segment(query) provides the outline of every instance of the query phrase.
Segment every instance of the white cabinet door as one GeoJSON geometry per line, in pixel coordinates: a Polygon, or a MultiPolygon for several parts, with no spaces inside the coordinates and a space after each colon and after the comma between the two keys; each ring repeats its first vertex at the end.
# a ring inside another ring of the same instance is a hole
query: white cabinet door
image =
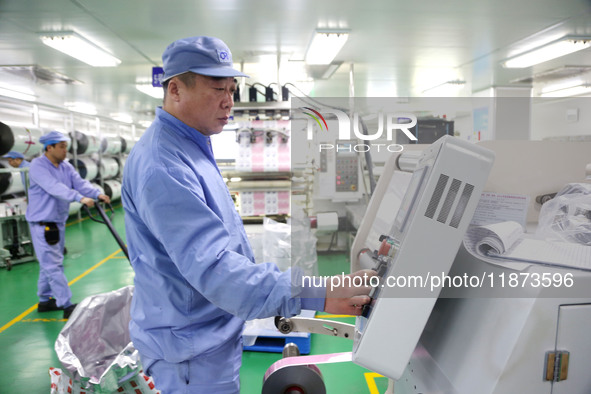
{"type": "Polygon", "coordinates": [[[570,352],[569,361],[568,376],[566,380],[553,383],[552,394],[587,394],[591,393],[591,305],[587,304],[581,305],[571,305],[561,306],[559,309],[558,329],[556,347],[556,351],[566,351],[570,352]]]}

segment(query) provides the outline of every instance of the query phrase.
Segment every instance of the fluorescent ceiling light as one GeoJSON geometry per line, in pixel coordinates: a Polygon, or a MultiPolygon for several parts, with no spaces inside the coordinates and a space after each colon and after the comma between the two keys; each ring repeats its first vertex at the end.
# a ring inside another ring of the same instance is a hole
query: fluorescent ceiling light
{"type": "Polygon", "coordinates": [[[164,91],[162,87],[155,87],[150,84],[136,84],[136,89],[142,92],[143,93],[155,98],[159,99],[163,99],[164,95],[164,91]]]}
{"type": "Polygon", "coordinates": [[[571,37],[567,36],[555,41],[549,43],[537,48],[514,57],[503,62],[503,66],[507,68],[524,68],[541,63],[587,48],[591,46],[591,38],[587,37],[571,37]]]}
{"type": "Polygon", "coordinates": [[[457,91],[461,89],[465,86],[466,82],[461,80],[452,80],[445,82],[427,89],[426,89],[421,92],[425,94],[427,93],[431,95],[436,94],[444,96],[457,93],[457,91]]]}
{"type": "Polygon", "coordinates": [[[573,86],[567,87],[563,87],[558,89],[552,90],[543,90],[540,95],[542,97],[564,97],[575,96],[585,94],[591,94],[591,84],[580,84],[573,86]]]}
{"type": "Polygon", "coordinates": [[[94,105],[86,103],[74,102],[66,102],[64,105],[65,107],[74,112],[76,112],[89,115],[96,115],[97,113],[96,107],[94,105]]]}
{"type": "Polygon", "coordinates": [[[36,96],[30,91],[26,92],[20,89],[9,86],[0,86],[0,96],[4,96],[27,101],[36,101],[36,96]]]}
{"type": "Polygon", "coordinates": [[[349,30],[317,30],[308,48],[305,59],[305,63],[312,65],[326,65],[331,63],[348,39],[349,34],[349,30]]]}
{"type": "Polygon", "coordinates": [[[122,62],[120,60],[89,40],[78,34],[72,31],[62,31],[58,32],[44,32],[39,34],[43,43],[53,48],[88,64],[94,67],[112,67],[117,66],[122,62]]]}
{"type": "Polygon", "coordinates": [[[129,124],[133,123],[133,119],[131,115],[124,113],[112,113],[111,112],[110,117],[117,121],[124,123],[128,123],[129,124]]]}

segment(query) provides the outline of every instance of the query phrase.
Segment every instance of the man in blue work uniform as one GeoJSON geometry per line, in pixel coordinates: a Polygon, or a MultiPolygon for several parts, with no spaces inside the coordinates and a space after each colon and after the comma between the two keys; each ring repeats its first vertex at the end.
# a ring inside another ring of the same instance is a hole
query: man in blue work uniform
{"type": "Polygon", "coordinates": [[[76,305],[71,302],[72,294],[66,277],[64,273],[63,258],[65,223],[68,217],[70,202],[77,201],[90,207],[94,206],[94,201],[98,199],[108,203],[110,199],[87,181],[81,178],[72,165],[65,161],[70,138],[57,131],[52,131],[40,137],[40,141],[44,146],[44,154],[32,160],[29,172],[30,185],[29,190],[29,202],[26,213],[26,218],[29,223],[34,249],[40,265],[38,284],[38,311],[42,312],[63,309],[63,318],[68,319],[76,305]]]}
{"type": "MultiPolygon", "coordinates": [[[[369,287],[308,288],[299,286],[298,275],[290,270],[282,273],[274,263],[256,264],[240,218],[216,164],[212,151],[210,136],[219,133],[228,122],[236,88],[234,78],[246,75],[234,70],[230,50],[220,39],[208,37],[193,37],[179,40],[168,46],[163,55],[165,97],[162,109],[157,107],[155,120],[136,144],[126,162],[122,195],[130,257],[135,273],[135,289],[131,309],[130,334],[135,347],[140,351],[145,372],[154,377],[156,387],[164,393],[238,393],[244,321],[278,315],[293,316],[303,309],[322,310],[332,313],[360,314],[361,307],[369,301],[369,287]]],[[[364,270],[356,275],[369,274],[364,270]]]]}
{"type": "MultiPolygon", "coordinates": [[[[8,159],[8,164],[14,168],[26,168],[30,166],[30,162],[26,160],[24,155],[22,153],[14,151],[10,151],[5,155],[3,157],[8,159]]],[[[23,187],[27,188],[25,173],[21,171],[21,178],[23,187]]]]}

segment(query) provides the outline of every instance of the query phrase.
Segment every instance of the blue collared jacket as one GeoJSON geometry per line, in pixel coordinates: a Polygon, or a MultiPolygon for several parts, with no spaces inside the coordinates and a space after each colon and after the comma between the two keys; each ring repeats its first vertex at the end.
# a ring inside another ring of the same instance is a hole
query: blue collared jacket
{"type": "Polygon", "coordinates": [[[204,354],[241,335],[245,320],[281,315],[290,316],[300,313],[300,309],[323,309],[325,289],[303,289],[306,298],[293,297],[291,282],[291,270],[282,273],[274,263],[255,264],[253,254],[240,218],[214,159],[210,138],[183,123],[158,107],[155,120],[134,147],[125,164],[122,197],[125,212],[126,234],[130,257],[135,273],[135,288],[131,310],[130,334],[135,347],[145,356],[170,362],[180,362],[204,354]]]}
{"type": "Polygon", "coordinates": [[[32,160],[29,169],[29,176],[28,205],[25,218],[30,222],[36,222],[43,221],[61,223],[65,223],[68,217],[70,202],[79,201],[84,197],[97,199],[100,191],[89,182],[81,177],[70,163],[63,161],[56,168],[46,156],[43,155],[32,160]]]}

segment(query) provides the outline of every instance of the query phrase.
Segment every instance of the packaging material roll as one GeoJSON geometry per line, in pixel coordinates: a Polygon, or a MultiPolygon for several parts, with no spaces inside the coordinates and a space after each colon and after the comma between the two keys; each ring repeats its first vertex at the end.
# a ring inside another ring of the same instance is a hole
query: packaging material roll
{"type": "Polygon", "coordinates": [[[70,132],[70,138],[73,140],[70,144],[69,152],[74,154],[74,138],[76,141],[77,146],[76,153],[77,155],[90,154],[98,152],[100,148],[100,142],[98,137],[78,131],[70,132]]]}
{"type": "MultiPolygon", "coordinates": [[[[326,394],[326,389],[321,372],[317,366],[312,363],[299,362],[303,360],[309,361],[309,357],[299,357],[299,350],[294,343],[287,343],[282,351],[283,359],[273,364],[266,372],[264,376],[263,383],[262,394],[274,394],[278,393],[291,394],[326,394]]],[[[318,360],[322,363],[328,362],[321,356],[316,356],[316,360],[318,360]]],[[[329,355],[325,358],[329,358],[333,355],[329,355]]]]}
{"type": "Polygon", "coordinates": [[[39,141],[39,139],[43,133],[41,129],[34,127],[27,127],[10,125],[0,122],[0,155],[4,155],[10,151],[16,151],[23,154],[27,158],[34,156],[42,152],[44,146],[39,141]]]}
{"type": "Polygon", "coordinates": [[[79,203],[81,202],[74,201],[76,202],[71,202],[69,207],[69,211],[68,215],[71,216],[78,213],[81,209],[83,204],[79,203]]]}
{"type": "Polygon", "coordinates": [[[122,138],[114,136],[116,137],[107,137],[102,139],[101,144],[101,152],[105,154],[115,155],[121,152],[122,148],[122,138]]]}
{"type": "Polygon", "coordinates": [[[82,178],[88,180],[92,180],[96,178],[98,174],[98,166],[96,162],[89,157],[82,157],[77,159],[77,168],[79,173],[82,178]]]}
{"type": "Polygon", "coordinates": [[[125,136],[127,137],[121,137],[123,141],[122,142],[122,146],[121,153],[125,153],[126,154],[130,153],[130,152],[132,148],[135,144],[135,140],[130,136],[125,136]]]}
{"type": "Polygon", "coordinates": [[[121,196],[122,185],[119,181],[112,179],[111,180],[107,180],[104,182],[104,186],[105,194],[110,197],[112,201],[119,199],[121,196]]]}
{"type": "MultiPolygon", "coordinates": [[[[22,180],[21,173],[17,171],[11,172],[0,173],[0,195],[6,195],[11,194],[24,193],[25,189],[22,180]]],[[[0,168],[11,169],[10,165],[4,163],[0,163],[0,168]]]]}
{"type": "Polygon", "coordinates": [[[326,212],[322,213],[317,213],[317,232],[334,232],[338,230],[338,216],[336,212],[326,212]]]}
{"type": "Polygon", "coordinates": [[[126,138],[122,137],[120,137],[121,143],[121,153],[126,153],[127,149],[127,145],[128,143],[126,138]]]}
{"type": "Polygon", "coordinates": [[[110,179],[117,176],[119,173],[119,165],[118,161],[113,158],[107,157],[102,157],[100,164],[100,174],[103,179],[110,179]]]}
{"type": "Polygon", "coordinates": [[[106,194],[105,191],[105,190],[100,184],[96,183],[92,183],[92,186],[96,188],[100,191],[100,194],[106,194]]]}
{"type": "Polygon", "coordinates": [[[113,156],[112,158],[117,162],[118,168],[118,172],[117,176],[114,177],[117,178],[118,178],[122,176],[124,168],[127,158],[127,156],[117,157],[119,156],[113,156]]]}

